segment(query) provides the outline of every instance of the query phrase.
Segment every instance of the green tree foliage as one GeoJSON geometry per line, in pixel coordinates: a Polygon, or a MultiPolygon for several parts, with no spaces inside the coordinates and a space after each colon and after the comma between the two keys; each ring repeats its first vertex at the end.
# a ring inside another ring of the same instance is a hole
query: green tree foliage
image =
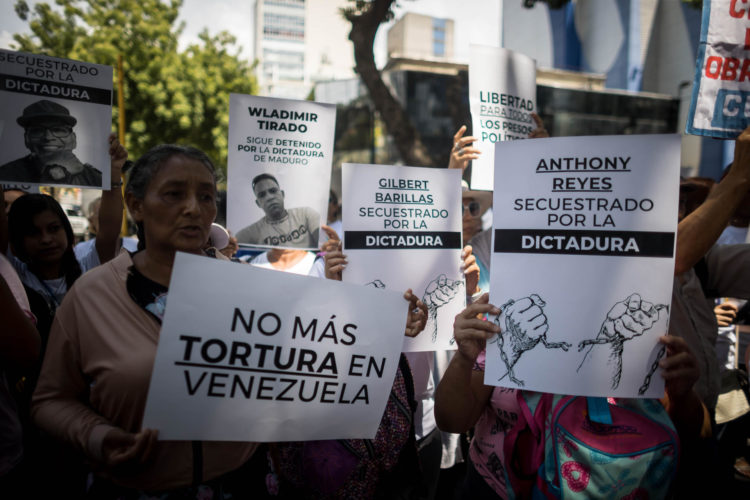
{"type": "MultiPolygon", "coordinates": [[[[40,2],[31,9],[25,0],[18,0],[15,6],[16,14],[29,24],[31,35],[15,34],[16,50],[116,66],[118,53],[123,55],[126,132],[125,142],[129,149],[131,158],[135,158],[152,146],[161,143],[179,143],[192,145],[207,152],[224,172],[226,163],[229,96],[230,92],[252,94],[258,90],[251,64],[242,59],[234,37],[225,31],[213,36],[206,31],[200,33],[199,42],[180,52],[177,40],[184,26],[176,21],[183,0],[55,0],[56,7],[40,2]]],[[[117,124],[118,114],[115,84],[113,123],[117,124]]]]}

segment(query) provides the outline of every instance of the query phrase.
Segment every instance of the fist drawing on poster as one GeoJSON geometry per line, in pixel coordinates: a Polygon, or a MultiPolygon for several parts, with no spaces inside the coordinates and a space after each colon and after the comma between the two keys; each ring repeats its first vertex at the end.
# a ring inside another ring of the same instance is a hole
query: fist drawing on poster
{"type": "Polygon", "coordinates": [[[613,305],[601,326],[598,334],[595,338],[579,341],[578,350],[580,352],[589,346],[577,370],[579,372],[589,354],[595,346],[608,344],[610,348],[609,364],[615,365],[612,377],[612,389],[616,389],[619,385],[622,373],[622,357],[625,342],[641,335],[652,328],[659,319],[661,310],[668,310],[668,306],[663,304],[655,305],[650,302],[644,301],[638,293],[634,293],[613,305]]]}
{"type": "Polygon", "coordinates": [[[508,300],[501,308],[501,313],[495,318],[495,322],[503,329],[494,342],[496,342],[507,371],[499,380],[502,380],[506,375],[513,382],[519,386],[524,386],[524,382],[516,377],[513,368],[523,353],[532,349],[541,342],[548,349],[561,349],[566,352],[572,344],[565,342],[549,342],[547,336],[549,325],[543,309],[546,305],[545,301],[536,293],[518,300],[508,300]]]}
{"type": "Polygon", "coordinates": [[[432,323],[432,343],[436,342],[438,333],[437,318],[438,309],[443,306],[451,302],[457,295],[459,290],[463,285],[463,281],[448,279],[445,274],[441,274],[436,278],[429,282],[425,290],[421,301],[427,306],[429,314],[428,321],[432,323]]]}

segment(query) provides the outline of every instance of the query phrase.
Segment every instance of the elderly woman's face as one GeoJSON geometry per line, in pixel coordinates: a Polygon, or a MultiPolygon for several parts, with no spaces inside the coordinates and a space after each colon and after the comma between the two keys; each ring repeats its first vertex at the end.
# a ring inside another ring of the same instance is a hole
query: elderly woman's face
{"type": "Polygon", "coordinates": [[[130,209],[136,221],[143,222],[147,249],[198,253],[208,240],[209,231],[217,211],[215,199],[216,191],[213,175],[204,164],[197,160],[180,155],[169,157],[150,182],[143,200],[132,200],[130,209]]]}

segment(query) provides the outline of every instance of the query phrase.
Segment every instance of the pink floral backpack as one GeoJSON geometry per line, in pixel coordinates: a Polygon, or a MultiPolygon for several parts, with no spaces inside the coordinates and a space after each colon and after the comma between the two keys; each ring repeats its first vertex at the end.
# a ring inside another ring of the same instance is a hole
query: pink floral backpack
{"type": "Polygon", "coordinates": [[[667,497],[677,469],[679,453],[679,441],[675,428],[659,400],[595,398],[557,395],[518,390],[518,398],[521,414],[517,423],[506,436],[504,451],[506,462],[506,478],[512,489],[509,493],[511,498],[564,498],[659,499],[667,497]]]}

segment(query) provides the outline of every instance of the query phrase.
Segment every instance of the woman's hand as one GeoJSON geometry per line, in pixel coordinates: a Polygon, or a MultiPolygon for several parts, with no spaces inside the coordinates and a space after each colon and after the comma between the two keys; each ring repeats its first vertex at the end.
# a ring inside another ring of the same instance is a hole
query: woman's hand
{"type": "Polygon", "coordinates": [[[104,437],[102,443],[102,459],[105,465],[111,468],[130,468],[145,463],[151,454],[158,437],[158,431],[149,429],[142,430],[136,434],[130,433],[118,428],[113,428],[104,437]]]}
{"type": "Polygon", "coordinates": [[[544,125],[542,120],[536,112],[532,112],[531,116],[535,123],[536,128],[529,133],[529,138],[546,138],[550,136],[544,125]]]}
{"type": "Polygon", "coordinates": [[[458,355],[460,355],[473,364],[476,360],[479,354],[485,349],[486,341],[494,335],[500,333],[500,327],[493,322],[480,319],[479,316],[486,314],[496,315],[500,314],[500,310],[496,307],[488,303],[489,298],[488,294],[484,294],[477,300],[456,316],[454,323],[454,336],[458,349],[458,355]]]}
{"type": "Polygon", "coordinates": [[[659,362],[662,375],[665,381],[665,389],[671,401],[677,402],[683,399],[691,393],[694,385],[697,381],[700,373],[697,360],[690,350],[684,339],[671,335],[659,337],[659,343],[665,345],[667,349],[666,357],[659,362]]]}
{"type": "Polygon", "coordinates": [[[467,296],[472,296],[479,290],[477,289],[480,277],[480,270],[475,257],[472,252],[473,251],[472,246],[468,245],[463,248],[462,255],[463,262],[461,268],[465,278],[465,288],[467,296]]]}
{"type": "Polygon", "coordinates": [[[481,153],[480,150],[472,146],[473,142],[478,141],[476,137],[471,136],[463,137],[463,135],[466,131],[467,127],[464,125],[458,130],[454,136],[454,144],[450,156],[449,164],[448,168],[454,168],[461,169],[462,171],[466,169],[470,160],[477,159],[481,153]]]}
{"type": "Polygon", "coordinates": [[[232,235],[231,231],[228,231],[229,236],[227,246],[226,246],[218,251],[223,254],[223,255],[230,259],[236,254],[239,249],[238,239],[232,235]]]}
{"type": "Polygon", "coordinates": [[[428,311],[426,306],[417,296],[413,294],[412,289],[408,289],[404,294],[404,299],[408,301],[409,305],[405,333],[406,337],[416,337],[426,326],[428,311]]]}
{"type": "Polygon", "coordinates": [[[322,243],[320,250],[322,252],[326,252],[332,251],[337,249],[340,243],[340,238],[336,231],[330,227],[326,225],[322,225],[321,228],[326,234],[329,239],[322,243]]]}
{"type": "Polygon", "coordinates": [[[122,184],[121,182],[122,168],[127,160],[128,159],[128,155],[127,151],[123,145],[119,143],[116,133],[111,133],[108,139],[109,147],[108,151],[110,156],[111,164],[111,175],[110,182],[118,187],[122,184]]]}
{"type": "Polygon", "coordinates": [[[348,262],[342,251],[341,241],[335,241],[335,247],[333,250],[327,251],[324,257],[325,261],[325,277],[329,279],[341,281],[343,270],[345,269],[348,262]]]}

